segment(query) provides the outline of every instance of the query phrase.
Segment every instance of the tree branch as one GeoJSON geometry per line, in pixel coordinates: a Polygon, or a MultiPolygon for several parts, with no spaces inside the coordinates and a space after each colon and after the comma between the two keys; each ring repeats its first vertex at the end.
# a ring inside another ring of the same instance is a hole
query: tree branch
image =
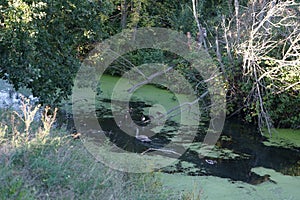
{"type": "Polygon", "coordinates": [[[139,83],[128,89],[127,91],[130,93],[134,92],[137,88],[143,85],[150,83],[154,78],[163,74],[166,73],[172,69],[174,68],[172,67],[167,68],[166,70],[157,72],[153,74],[148,77],[144,77],[146,78],[146,80],[139,83]]]}

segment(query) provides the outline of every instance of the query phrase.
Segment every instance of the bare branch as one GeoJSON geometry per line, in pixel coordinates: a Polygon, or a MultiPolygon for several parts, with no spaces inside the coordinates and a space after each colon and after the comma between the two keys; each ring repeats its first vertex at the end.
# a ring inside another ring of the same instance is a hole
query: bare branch
{"type": "Polygon", "coordinates": [[[205,92],[199,97],[195,100],[191,102],[185,102],[175,107],[174,107],[171,109],[167,111],[166,115],[168,115],[173,112],[183,107],[183,106],[187,106],[190,107],[195,104],[198,103],[199,100],[204,98],[208,93],[208,91],[205,92]]]}
{"type": "Polygon", "coordinates": [[[300,4],[293,1],[278,1],[280,2],[272,1],[266,4],[266,1],[262,1],[258,9],[256,5],[257,2],[253,2],[252,9],[244,17],[244,42],[241,43],[238,48],[238,52],[243,58],[243,64],[244,76],[248,77],[248,79],[252,79],[254,83],[252,93],[254,97],[253,99],[258,101],[259,105],[257,109],[259,110],[259,123],[267,126],[269,133],[271,126],[271,120],[269,116],[262,97],[267,89],[271,87],[280,92],[272,91],[276,94],[293,88],[299,84],[299,80],[300,74],[299,70],[300,66],[300,17],[298,11],[300,4]],[[252,17],[252,22],[246,19],[252,17]]]}
{"type": "Polygon", "coordinates": [[[168,153],[172,153],[178,155],[182,155],[172,150],[164,149],[150,148],[145,151],[140,154],[143,155],[148,152],[151,151],[159,151],[168,153]]]}
{"type": "Polygon", "coordinates": [[[137,88],[143,85],[150,83],[154,78],[159,76],[165,73],[166,73],[172,69],[174,68],[172,67],[167,68],[166,70],[157,72],[153,74],[148,77],[146,77],[146,80],[139,83],[135,85],[126,91],[128,91],[130,93],[134,92],[136,89],[137,88]]]}
{"type": "Polygon", "coordinates": [[[197,4],[197,0],[192,0],[193,11],[193,15],[197,25],[199,33],[199,43],[201,48],[202,44],[204,45],[204,49],[205,49],[207,53],[208,51],[208,50],[204,35],[203,30],[203,28],[198,18],[198,15],[196,6],[197,4]]]}

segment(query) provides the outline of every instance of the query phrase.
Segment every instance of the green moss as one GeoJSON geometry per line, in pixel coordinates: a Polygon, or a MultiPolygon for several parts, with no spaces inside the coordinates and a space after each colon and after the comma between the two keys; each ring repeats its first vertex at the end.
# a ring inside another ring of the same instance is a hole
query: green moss
{"type": "Polygon", "coordinates": [[[275,146],[288,147],[286,148],[293,147],[300,147],[300,130],[288,129],[278,129],[274,130],[270,138],[269,134],[265,134],[265,135],[268,139],[268,141],[265,141],[264,144],[268,146],[275,146]]]}

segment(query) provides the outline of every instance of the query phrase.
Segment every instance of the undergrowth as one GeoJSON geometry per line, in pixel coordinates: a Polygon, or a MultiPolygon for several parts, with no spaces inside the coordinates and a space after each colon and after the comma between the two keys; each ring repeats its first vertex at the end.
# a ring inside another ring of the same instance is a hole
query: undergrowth
{"type": "Polygon", "coordinates": [[[39,120],[35,120],[35,116],[38,111],[39,106],[32,106],[29,101],[23,100],[20,112],[12,111],[1,111],[0,132],[0,199],[99,199],[103,200],[110,199],[142,199],[195,199],[186,194],[180,194],[163,187],[158,177],[154,173],[140,174],[130,174],[125,172],[115,171],[96,161],[87,151],[79,140],[75,140],[65,131],[58,129],[51,129],[56,117],[56,109],[52,110],[48,107],[44,108],[39,120]]]}

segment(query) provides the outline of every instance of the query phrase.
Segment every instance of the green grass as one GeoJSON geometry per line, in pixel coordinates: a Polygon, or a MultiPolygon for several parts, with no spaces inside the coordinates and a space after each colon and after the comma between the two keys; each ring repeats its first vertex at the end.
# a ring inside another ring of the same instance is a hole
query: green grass
{"type": "Polygon", "coordinates": [[[73,199],[109,199],[114,196],[114,199],[151,199],[155,197],[157,199],[165,199],[170,194],[160,192],[161,183],[151,174],[129,174],[122,172],[114,171],[97,162],[85,149],[79,141],[75,141],[65,136],[56,136],[48,138],[45,144],[41,144],[38,142],[31,143],[29,147],[20,147],[17,149],[11,149],[8,153],[1,154],[0,175],[1,188],[0,191],[0,199],[73,199]]]}
{"type": "Polygon", "coordinates": [[[33,122],[30,124],[29,135],[24,133],[21,119],[16,118],[13,120],[9,116],[13,113],[6,111],[0,111],[0,199],[21,199],[94,199],[135,199],[139,200],[148,199],[192,199],[182,195],[181,192],[174,191],[164,187],[161,182],[159,177],[154,173],[149,173],[139,174],[117,171],[110,168],[97,161],[86,149],[81,140],[74,140],[67,132],[57,129],[52,129],[49,133],[45,133],[44,127],[36,128],[41,123],[33,122]]]}

